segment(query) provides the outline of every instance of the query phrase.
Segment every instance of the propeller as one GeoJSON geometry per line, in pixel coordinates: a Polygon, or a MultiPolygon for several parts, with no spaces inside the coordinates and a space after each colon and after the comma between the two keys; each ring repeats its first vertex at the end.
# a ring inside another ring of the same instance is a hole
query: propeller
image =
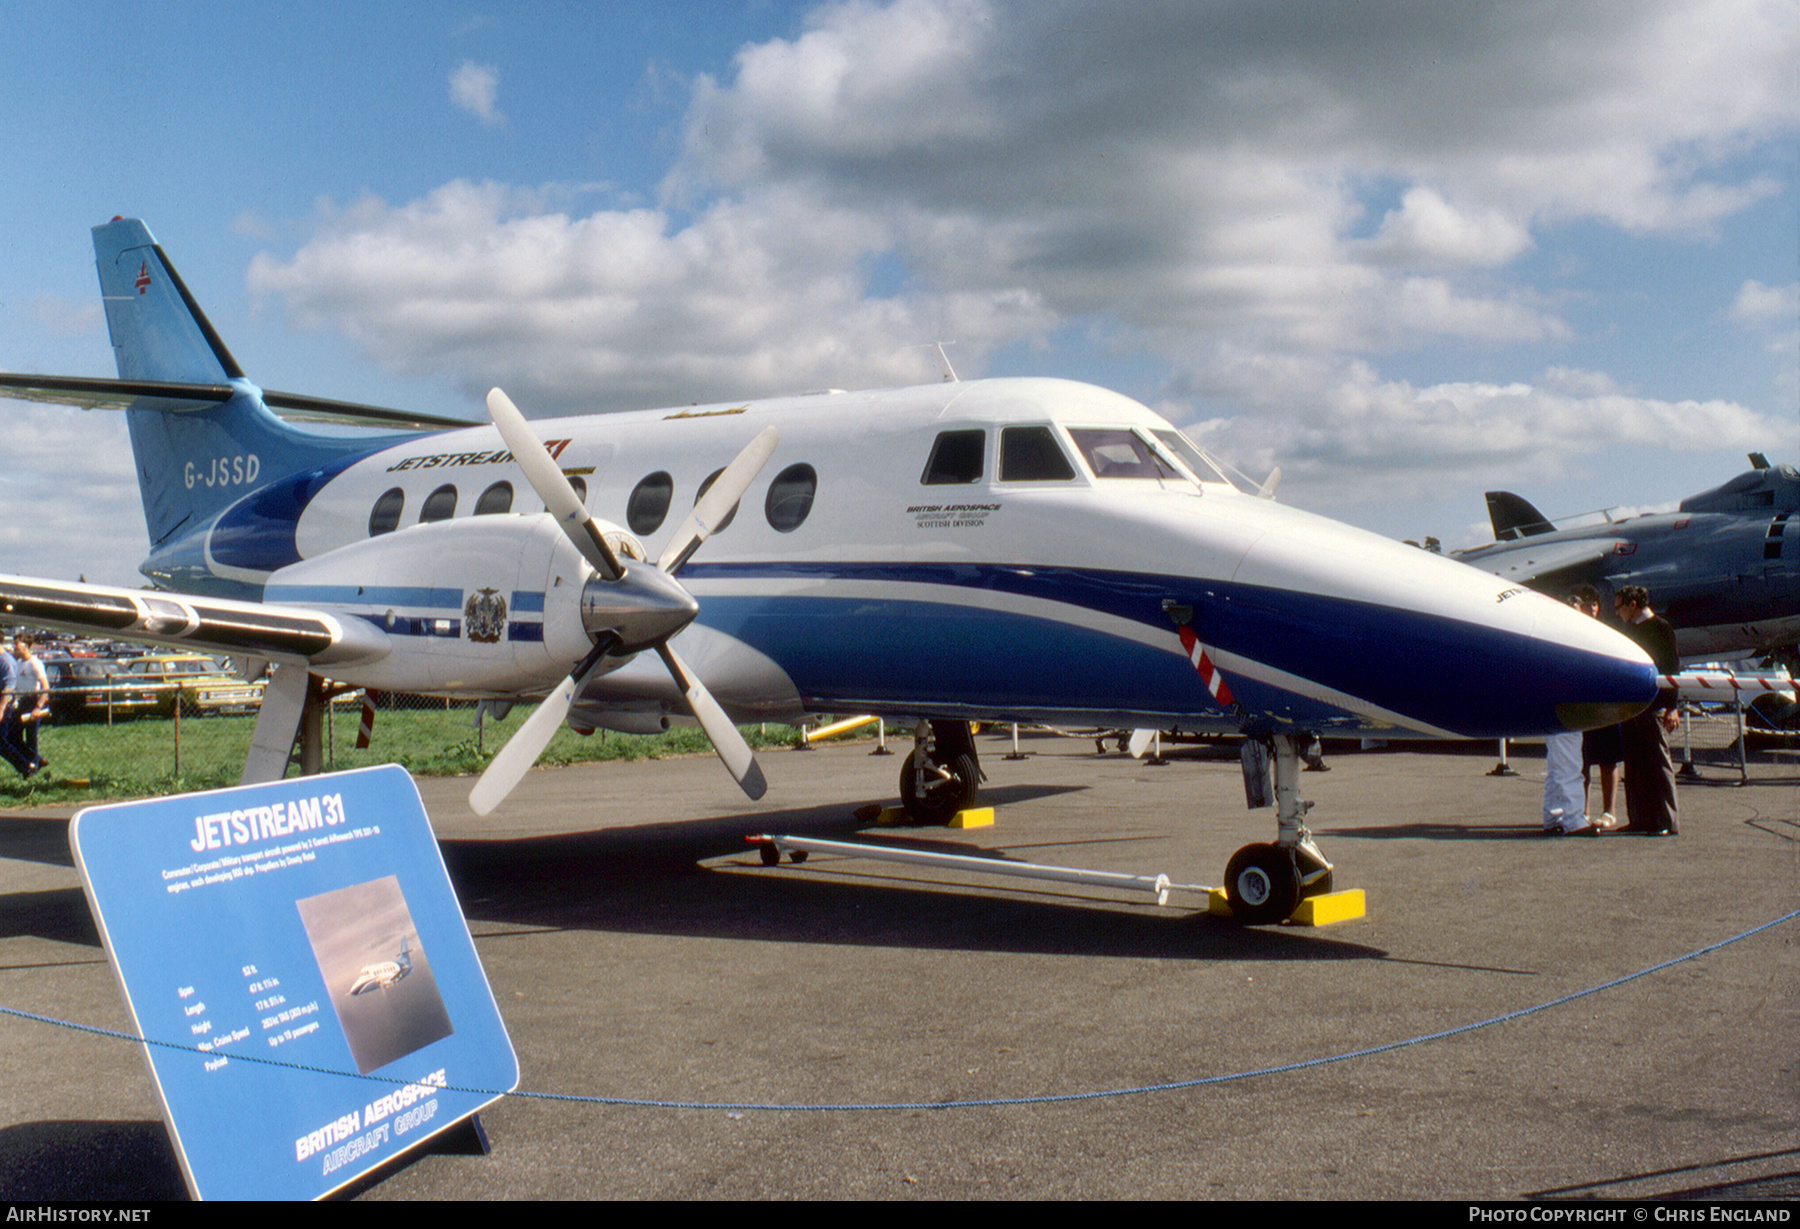
{"type": "Polygon", "coordinates": [[[693,621],[699,605],[674,576],[733,509],[775,449],[779,433],[771,425],[757,435],[711,485],[655,563],[624,559],[606,542],[603,531],[520,412],[502,390],[494,388],[486,399],[494,423],[540,499],[596,574],[582,594],[583,618],[600,627],[594,646],[502,747],[469,794],[475,813],[486,816],[513,790],[563,723],[590,677],[601,672],[607,656],[655,648],[728,772],[751,799],[759,799],[766,790],[766,781],[747,743],[704,684],[667,641],[693,621]]]}

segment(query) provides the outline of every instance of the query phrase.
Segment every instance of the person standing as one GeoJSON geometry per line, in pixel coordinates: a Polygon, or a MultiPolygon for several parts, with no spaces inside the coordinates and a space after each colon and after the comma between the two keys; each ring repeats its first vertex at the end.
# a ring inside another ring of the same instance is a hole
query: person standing
{"type": "MultiPolygon", "coordinates": [[[[1647,709],[1622,724],[1622,747],[1628,821],[1623,830],[1647,835],[1670,836],[1678,834],[1676,779],[1666,735],[1677,726],[1678,693],[1674,687],[1663,687],[1647,709]]],[[[1644,649],[1661,676],[1674,675],[1680,667],[1672,626],[1651,608],[1646,588],[1631,584],[1616,591],[1614,606],[1626,633],[1644,649]]]]}
{"type": "MultiPolygon", "coordinates": [[[[1591,824],[1585,812],[1586,791],[1582,765],[1584,735],[1576,730],[1545,736],[1546,768],[1542,815],[1543,834],[1551,836],[1568,835],[1599,836],[1599,829],[1591,824]]],[[[1579,606],[1578,602],[1572,598],[1570,604],[1579,606]]]]}
{"type": "Polygon", "coordinates": [[[35,638],[31,633],[22,631],[16,635],[14,643],[15,677],[14,699],[18,710],[18,733],[16,742],[33,762],[36,769],[44,768],[48,762],[39,754],[39,736],[41,727],[49,712],[49,684],[44,664],[35,656],[35,638]]]}
{"type": "Polygon", "coordinates": [[[18,743],[18,706],[15,691],[17,675],[15,660],[9,652],[0,650],[0,755],[18,771],[22,777],[29,779],[37,770],[34,760],[18,743]]]}
{"type": "MultiPolygon", "coordinates": [[[[1621,728],[1618,723],[1582,732],[1582,764],[1584,807],[1592,770],[1599,768],[1601,814],[1592,820],[1594,828],[1603,832],[1617,828],[1619,823],[1614,814],[1617,793],[1618,767],[1622,757],[1621,728]]],[[[1600,619],[1600,595],[1593,585],[1583,584],[1576,587],[1573,594],[1574,605],[1590,617],[1600,619]]]]}

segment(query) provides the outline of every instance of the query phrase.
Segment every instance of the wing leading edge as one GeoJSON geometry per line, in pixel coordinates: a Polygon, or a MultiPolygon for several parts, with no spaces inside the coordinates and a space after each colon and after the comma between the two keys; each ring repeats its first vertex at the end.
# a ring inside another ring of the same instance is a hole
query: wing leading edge
{"type": "Polygon", "coordinates": [[[374,661],[390,652],[388,634],[366,622],[303,607],[254,603],[0,575],[0,620],[84,634],[112,637],[193,650],[263,657],[282,662],[329,666],[374,661]]]}

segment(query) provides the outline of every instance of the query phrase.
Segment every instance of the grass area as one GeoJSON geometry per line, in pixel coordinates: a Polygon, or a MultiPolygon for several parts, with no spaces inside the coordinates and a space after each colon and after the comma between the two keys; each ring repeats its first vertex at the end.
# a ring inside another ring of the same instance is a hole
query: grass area
{"type": "MultiPolygon", "coordinates": [[[[236,786],[255,724],[253,714],[182,718],[177,742],[175,721],[145,717],[117,723],[56,726],[42,732],[40,749],[50,766],[27,782],[0,765],[0,809],[55,803],[84,803],[236,786]]],[[[326,768],[333,771],[396,762],[418,777],[478,773],[522,722],[530,707],[522,705],[502,723],[489,722],[477,737],[470,708],[379,711],[370,749],[354,749],[359,712],[341,707],[333,711],[326,733],[326,768]]],[[[539,762],[550,765],[711,753],[710,743],[697,728],[683,727],[650,737],[601,731],[585,738],[565,727],[555,735],[539,762]]],[[[785,725],[739,727],[752,748],[790,747],[798,741],[798,731],[785,725]]]]}

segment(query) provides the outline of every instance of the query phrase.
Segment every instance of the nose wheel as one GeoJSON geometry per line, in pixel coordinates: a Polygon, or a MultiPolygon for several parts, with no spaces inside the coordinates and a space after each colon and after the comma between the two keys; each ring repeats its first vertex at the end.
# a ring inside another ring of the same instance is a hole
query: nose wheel
{"type": "Polygon", "coordinates": [[[1291,915],[1301,899],[1300,877],[1292,852],[1276,844],[1251,844],[1237,851],[1229,861],[1225,874],[1225,887],[1233,918],[1247,926],[1280,922],[1291,915]]]}
{"type": "Polygon", "coordinates": [[[1298,795],[1302,748],[1312,739],[1308,734],[1280,734],[1260,744],[1246,739],[1243,757],[1247,797],[1254,807],[1277,803],[1278,841],[1248,845],[1236,851],[1226,866],[1224,889],[1235,920],[1248,925],[1278,923],[1290,917],[1303,899],[1332,892],[1332,865],[1325,859],[1301,821],[1311,805],[1298,795]]]}

